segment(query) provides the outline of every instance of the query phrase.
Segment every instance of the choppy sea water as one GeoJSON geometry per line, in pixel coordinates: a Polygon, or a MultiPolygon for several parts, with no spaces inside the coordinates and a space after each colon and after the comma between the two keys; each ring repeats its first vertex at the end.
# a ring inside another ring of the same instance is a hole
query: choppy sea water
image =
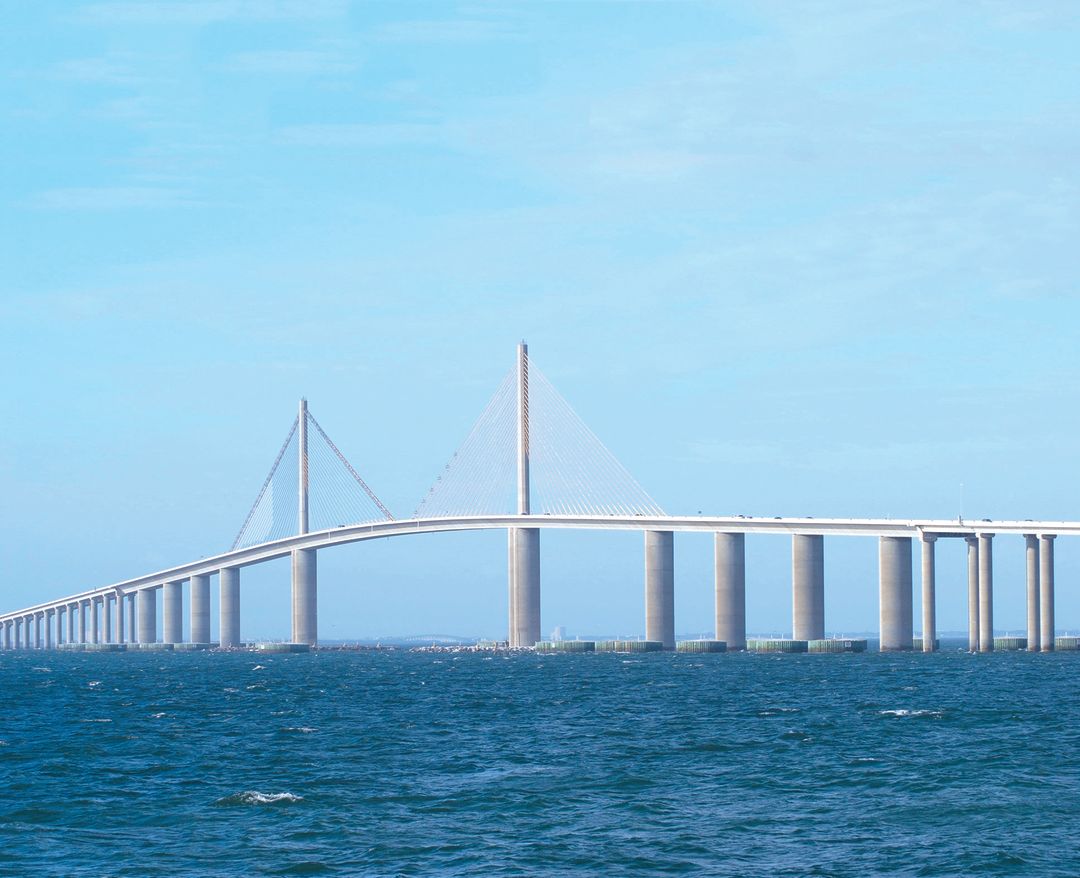
{"type": "Polygon", "coordinates": [[[934,655],[459,655],[392,652],[260,656],[248,654],[0,654],[0,876],[551,875],[893,876],[1080,875],[1080,654],[975,656],[949,651],[934,655]]]}

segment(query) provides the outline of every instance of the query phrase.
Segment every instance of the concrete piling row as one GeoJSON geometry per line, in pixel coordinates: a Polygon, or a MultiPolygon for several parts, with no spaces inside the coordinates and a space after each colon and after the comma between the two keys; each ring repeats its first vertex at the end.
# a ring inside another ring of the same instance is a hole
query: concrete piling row
{"type": "MultiPolygon", "coordinates": [[[[125,591],[121,587],[0,621],[0,649],[49,649],[62,646],[109,648],[119,644],[163,644],[162,649],[184,644],[184,585],[188,585],[190,609],[188,642],[203,647],[211,644],[210,574],[196,574],[188,580],[170,580],[125,591]],[[158,591],[162,593],[160,637],[158,627],[158,591]]],[[[1023,645],[1030,651],[1054,651],[1054,534],[1025,534],[1026,638],[994,638],[993,589],[993,533],[966,535],[968,582],[968,646],[973,653],[1023,645]]],[[[879,538],[879,626],[881,651],[911,650],[916,641],[913,635],[913,537],[883,536],[879,538]]],[[[510,634],[507,642],[514,648],[533,647],[541,638],[539,528],[511,527],[508,531],[510,634]]],[[[730,650],[746,649],[746,563],[744,534],[718,532],[714,534],[715,638],[730,650]]],[[[824,537],[819,534],[792,535],[792,629],[794,642],[823,641],[825,636],[824,537]]],[[[648,529],[644,531],[645,638],[667,650],[675,650],[674,567],[674,532],[648,529]]],[[[317,558],[315,549],[297,549],[292,552],[292,643],[310,646],[317,645],[317,558]]],[[[920,537],[922,629],[917,648],[927,652],[937,649],[935,545],[945,534],[924,534],[920,537]]],[[[219,643],[223,648],[241,647],[240,567],[229,567],[218,570],[220,592],[219,643]]]]}

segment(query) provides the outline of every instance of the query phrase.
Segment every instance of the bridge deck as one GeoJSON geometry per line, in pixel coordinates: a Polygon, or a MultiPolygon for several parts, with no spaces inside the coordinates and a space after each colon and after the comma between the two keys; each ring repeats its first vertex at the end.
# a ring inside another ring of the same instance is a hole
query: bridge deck
{"type": "Polygon", "coordinates": [[[413,534],[522,527],[547,529],[654,530],[697,532],[758,533],[872,537],[891,536],[920,538],[924,535],[959,538],[981,534],[1080,535],[1080,522],[1054,521],[1032,521],[860,519],[727,516],[649,516],[541,515],[466,516],[385,521],[337,527],[285,538],[224,553],[100,587],[87,590],[0,615],[0,622],[104,595],[125,594],[146,587],[213,573],[223,568],[243,567],[290,555],[294,549],[317,549],[354,542],[413,534]]]}

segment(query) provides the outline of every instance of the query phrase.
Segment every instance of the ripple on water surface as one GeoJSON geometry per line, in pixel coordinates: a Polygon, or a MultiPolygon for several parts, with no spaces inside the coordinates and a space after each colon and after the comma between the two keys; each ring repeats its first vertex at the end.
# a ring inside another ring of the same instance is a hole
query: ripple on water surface
{"type": "Polygon", "coordinates": [[[1,874],[46,876],[453,875],[693,874],[722,875],[1080,875],[1080,655],[863,655],[846,656],[650,655],[627,660],[615,655],[510,656],[389,653],[318,653],[260,657],[260,665],[244,654],[177,653],[168,655],[59,653],[47,657],[0,653],[0,828],[1,874]]]}

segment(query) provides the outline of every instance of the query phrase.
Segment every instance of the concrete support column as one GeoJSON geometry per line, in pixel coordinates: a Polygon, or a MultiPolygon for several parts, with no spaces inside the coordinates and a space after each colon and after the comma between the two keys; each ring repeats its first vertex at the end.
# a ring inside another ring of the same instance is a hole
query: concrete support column
{"type": "Polygon", "coordinates": [[[1027,648],[1030,653],[1040,651],[1040,557],[1038,537],[1034,534],[1025,534],[1026,586],[1027,632],[1027,648]]]}
{"type": "Polygon", "coordinates": [[[3,648],[6,650],[12,650],[12,623],[10,620],[6,620],[3,624],[3,648]]]}
{"type": "Polygon", "coordinates": [[[646,640],[661,641],[665,650],[675,650],[674,593],[674,534],[670,531],[645,531],[646,615],[646,640]]]}
{"type": "Polygon", "coordinates": [[[85,644],[87,641],[88,601],[84,600],[79,602],[79,624],[78,643],[85,644]]]}
{"type": "Polygon", "coordinates": [[[163,643],[176,644],[183,642],[182,631],[182,595],[183,585],[181,581],[166,582],[162,588],[163,606],[163,643]]]}
{"type": "Polygon", "coordinates": [[[67,637],[66,639],[69,644],[77,642],[75,634],[75,617],[77,610],[77,604],[68,604],[66,618],[67,616],[67,637]]]}
{"type": "Polygon", "coordinates": [[[922,628],[923,652],[933,652],[936,648],[936,567],[935,548],[936,536],[922,534],[922,628]]]}
{"type": "Polygon", "coordinates": [[[219,641],[222,648],[237,648],[241,645],[240,632],[240,568],[223,568],[219,571],[220,605],[219,641]]]}
{"type": "Polygon", "coordinates": [[[992,534],[979,534],[979,652],[993,652],[993,573],[992,534]]]}
{"type": "Polygon", "coordinates": [[[315,549],[299,549],[292,552],[292,642],[303,643],[313,646],[317,645],[317,557],[315,549]]]}
{"type": "Polygon", "coordinates": [[[23,631],[22,620],[17,618],[13,620],[12,624],[13,632],[13,648],[18,649],[22,648],[22,635],[23,631]]]}
{"type": "Polygon", "coordinates": [[[64,643],[64,626],[66,611],[66,606],[56,608],[56,644],[60,645],[64,643]]]}
{"type": "Polygon", "coordinates": [[[792,536],[792,578],[793,638],[798,640],[824,639],[825,620],[824,615],[824,568],[823,535],[797,535],[792,536]]]}
{"type": "Polygon", "coordinates": [[[147,587],[137,591],[138,643],[143,644],[157,643],[157,587],[147,587]]]}
{"type": "Polygon", "coordinates": [[[1055,645],[1054,542],[1055,535],[1040,535],[1040,647],[1042,651],[1054,651],[1055,645]]]}
{"type": "Polygon", "coordinates": [[[49,609],[44,612],[43,624],[44,630],[44,649],[51,649],[53,646],[53,632],[54,610],[49,609]]]}
{"type": "Polygon", "coordinates": [[[138,643],[137,624],[136,620],[137,612],[137,592],[131,592],[128,596],[128,623],[129,643],[138,643]]]}
{"type": "Polygon", "coordinates": [[[745,535],[741,533],[716,533],[714,541],[715,585],[715,638],[726,643],[729,650],[745,649],[746,642],[745,598],[745,535]]]}
{"type": "Polygon", "coordinates": [[[90,599],[90,641],[93,645],[99,643],[100,622],[99,615],[99,600],[97,597],[90,599]]]}
{"type": "Polygon", "coordinates": [[[35,640],[35,648],[40,649],[44,648],[43,628],[44,614],[41,612],[36,613],[34,618],[35,640]]]}
{"type": "Polygon", "coordinates": [[[190,632],[191,643],[207,644],[211,643],[210,586],[210,575],[196,575],[191,577],[189,590],[190,632]]]}
{"type": "Polygon", "coordinates": [[[538,528],[508,528],[509,591],[509,629],[508,640],[510,648],[532,648],[541,637],[540,532],[538,528]]]}
{"type": "Polygon", "coordinates": [[[978,651],[979,643],[979,546],[977,537],[970,536],[965,538],[967,546],[968,584],[968,645],[970,653],[978,651]]]}
{"type": "Polygon", "coordinates": [[[879,541],[879,607],[880,647],[881,651],[911,650],[913,645],[912,631],[913,627],[912,596],[913,581],[912,560],[912,539],[908,537],[896,537],[882,536],[879,541]]]}
{"type": "Polygon", "coordinates": [[[115,608],[115,620],[116,642],[123,645],[126,641],[125,634],[125,596],[122,591],[117,590],[115,594],[114,606],[115,608]]]}
{"type": "Polygon", "coordinates": [[[113,612],[111,604],[113,595],[107,594],[101,598],[102,605],[103,639],[103,643],[114,643],[113,634],[113,612]]]}

